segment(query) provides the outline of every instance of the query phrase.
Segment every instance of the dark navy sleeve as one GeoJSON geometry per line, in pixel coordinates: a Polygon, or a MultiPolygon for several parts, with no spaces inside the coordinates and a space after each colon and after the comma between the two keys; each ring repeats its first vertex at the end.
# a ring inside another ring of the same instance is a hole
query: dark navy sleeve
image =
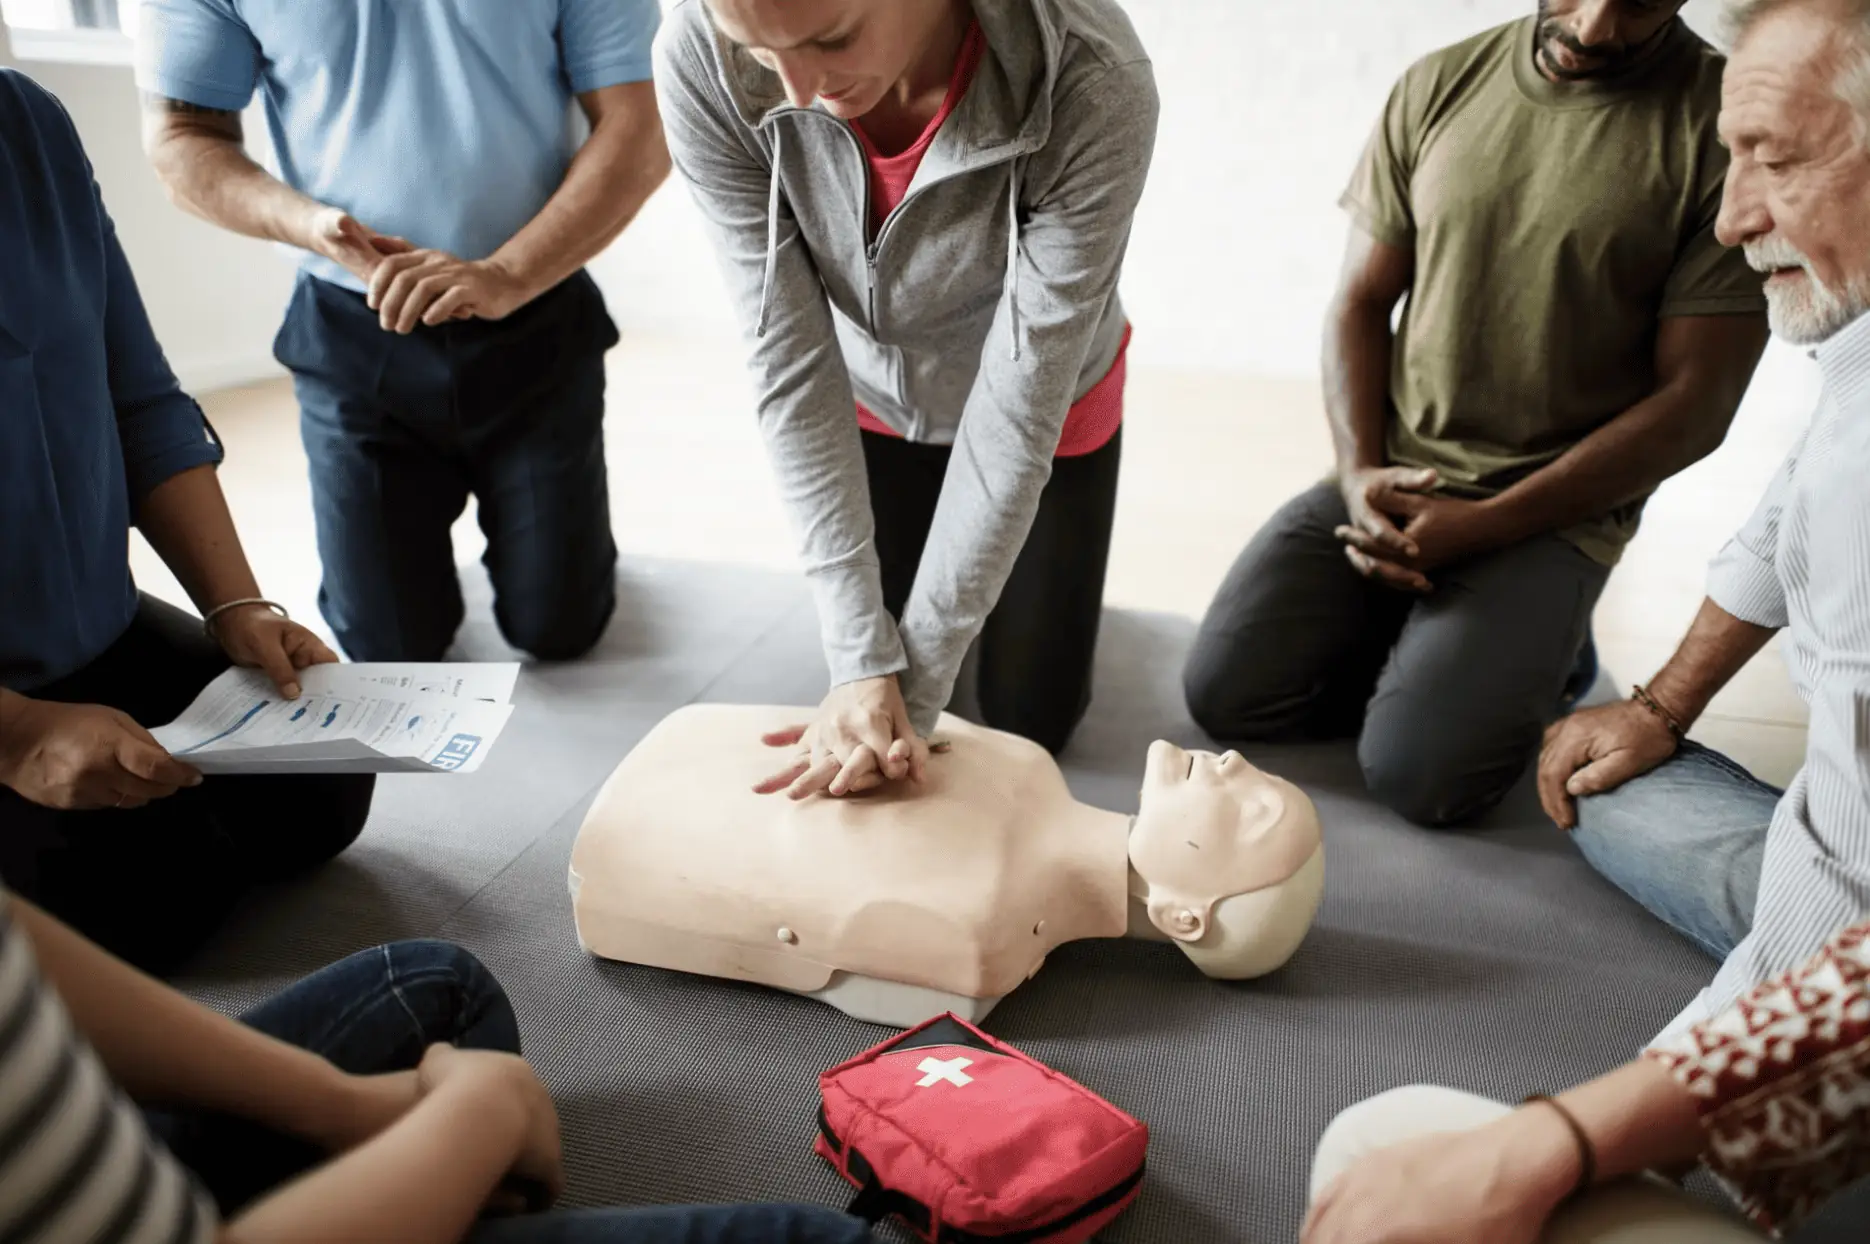
{"type": "Polygon", "coordinates": [[[133,513],[151,490],[179,473],[198,466],[221,463],[223,452],[198,405],[181,389],[155,337],[133,275],[110,220],[100,205],[107,266],[106,342],[109,388],[116,413],[133,513]]]}
{"type": "Polygon", "coordinates": [[[223,451],[196,402],[182,391],[156,339],[133,274],[93,180],[92,193],[97,196],[106,270],[105,340],[110,396],[115,409],[133,515],[150,490],[185,470],[222,461],[223,451]]]}

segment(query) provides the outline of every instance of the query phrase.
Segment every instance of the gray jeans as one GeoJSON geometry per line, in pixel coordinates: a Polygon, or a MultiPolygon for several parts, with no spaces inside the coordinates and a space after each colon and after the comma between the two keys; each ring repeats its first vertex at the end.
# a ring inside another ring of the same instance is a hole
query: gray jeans
{"type": "Polygon", "coordinates": [[[1235,563],[1203,621],[1184,675],[1188,706],[1198,724],[1225,742],[1359,737],[1359,761],[1372,794],[1419,825],[1446,826],[1472,817],[1494,806],[1529,768],[1580,652],[1609,571],[1557,536],[1546,536],[1442,568],[1431,575],[1437,590],[1420,598],[1363,578],[1348,562],[1333,530],[1349,520],[1336,486],[1326,482],[1293,499],[1257,534],[1235,563]]]}

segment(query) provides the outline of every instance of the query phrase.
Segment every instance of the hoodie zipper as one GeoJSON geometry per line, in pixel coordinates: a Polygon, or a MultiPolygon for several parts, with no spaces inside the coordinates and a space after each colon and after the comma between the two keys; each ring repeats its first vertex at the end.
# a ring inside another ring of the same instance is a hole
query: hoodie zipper
{"type": "MultiPolygon", "coordinates": [[[[895,223],[912,202],[926,191],[962,176],[1017,159],[1020,153],[1016,151],[1005,161],[998,160],[946,175],[911,190],[882,223],[874,239],[866,240],[865,249],[868,318],[872,329],[876,327],[876,293],[878,266],[881,249],[895,223]]],[[[836,126],[850,144],[857,158],[863,182],[863,191],[859,207],[859,235],[869,239],[869,216],[873,191],[871,172],[867,155],[853,125],[816,109],[795,107],[777,115],[808,115],[836,126]]]]}

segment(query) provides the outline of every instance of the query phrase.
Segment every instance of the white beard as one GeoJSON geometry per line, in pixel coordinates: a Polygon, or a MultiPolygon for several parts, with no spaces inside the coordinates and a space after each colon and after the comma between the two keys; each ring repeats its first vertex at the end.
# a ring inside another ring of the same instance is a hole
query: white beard
{"type": "Polygon", "coordinates": [[[1804,279],[1769,285],[1766,291],[1770,326],[1774,334],[1792,345],[1815,345],[1831,337],[1870,310],[1870,283],[1860,278],[1849,282],[1841,294],[1823,283],[1814,272],[1808,258],[1781,238],[1770,237],[1744,247],[1747,260],[1756,271],[1771,272],[1793,267],[1803,269],[1804,279]]]}

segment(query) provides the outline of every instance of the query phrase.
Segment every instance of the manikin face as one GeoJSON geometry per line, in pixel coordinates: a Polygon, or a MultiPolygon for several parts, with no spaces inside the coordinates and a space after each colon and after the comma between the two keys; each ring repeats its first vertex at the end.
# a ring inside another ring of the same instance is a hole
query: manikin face
{"type": "Polygon", "coordinates": [[[706,0],[716,28],[780,78],[791,104],[806,108],[816,99],[841,120],[853,120],[873,110],[892,86],[904,78],[929,46],[953,0],[706,0]]]}
{"type": "Polygon", "coordinates": [[[1301,796],[1231,751],[1223,755],[1187,750],[1159,740],[1149,750],[1139,812],[1130,839],[1131,864],[1148,888],[1146,901],[1153,924],[1173,938],[1190,942],[1204,935],[1212,907],[1224,899],[1280,884],[1295,875],[1317,848],[1316,827],[1301,796]]]}
{"type": "Polygon", "coordinates": [[[1540,0],[1536,54],[1541,71],[1548,77],[1563,81],[1578,81],[1617,74],[1648,51],[1683,6],[1684,0],[1540,0]]]}
{"type": "Polygon", "coordinates": [[[1870,156],[1865,123],[1839,93],[1840,76],[1863,56],[1860,34],[1847,29],[1840,5],[1807,1],[1767,12],[1735,48],[1725,71],[1720,132],[1732,155],[1717,232],[1723,244],[1742,247],[1752,267],[1769,275],[1765,285],[1772,330],[1789,343],[1810,345],[1826,339],[1870,309],[1870,156]]]}

